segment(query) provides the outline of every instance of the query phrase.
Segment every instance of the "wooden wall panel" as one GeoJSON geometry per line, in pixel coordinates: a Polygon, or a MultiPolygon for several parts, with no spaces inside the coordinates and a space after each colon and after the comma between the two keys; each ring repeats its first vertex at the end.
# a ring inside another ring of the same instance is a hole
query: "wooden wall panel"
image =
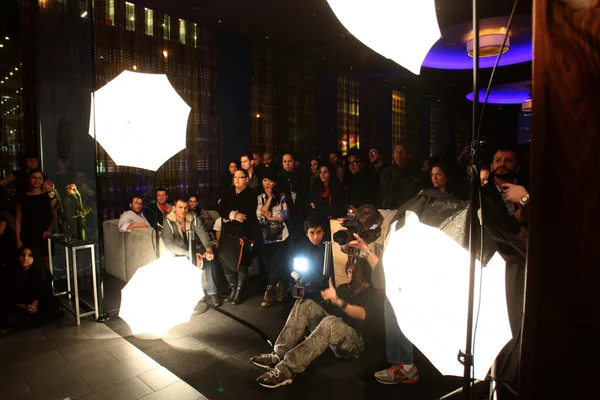
{"type": "Polygon", "coordinates": [[[600,99],[600,0],[534,0],[534,29],[533,98],[530,232],[519,392],[522,399],[564,399],[599,398],[596,381],[600,368],[600,99]]]}

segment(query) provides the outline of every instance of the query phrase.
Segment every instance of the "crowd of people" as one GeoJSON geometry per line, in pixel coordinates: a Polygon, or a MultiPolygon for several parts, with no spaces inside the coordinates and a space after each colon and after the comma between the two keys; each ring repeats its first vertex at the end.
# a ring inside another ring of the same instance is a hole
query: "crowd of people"
{"type": "MultiPolygon", "coordinates": [[[[450,198],[468,201],[473,178],[481,185],[481,206],[485,222],[492,228],[492,235],[507,263],[507,286],[522,294],[522,286],[529,194],[517,178],[520,169],[518,152],[508,146],[497,149],[487,166],[478,161],[473,169],[468,148],[456,159],[427,158],[416,167],[411,149],[401,142],[391,149],[391,164],[384,159],[385,149],[371,148],[367,154],[352,150],[345,156],[334,150],[326,160],[316,156],[304,168],[292,152],[284,152],[278,160],[271,152],[242,154],[238,160],[229,160],[216,211],[200,209],[196,195],[169,201],[168,189],[161,187],[156,189],[154,200],[145,206],[141,195],[131,194],[128,210],[121,215],[118,228],[124,232],[140,228],[155,228],[172,255],[191,256],[191,261],[205,269],[208,283],[205,302],[217,308],[225,301],[237,305],[245,301],[252,266],[258,265],[265,289],[259,307],[271,307],[289,297],[293,259],[299,255],[309,259],[314,271],[321,271],[324,255],[324,242],[331,240],[330,219],[358,220],[365,231],[380,229],[383,219],[378,209],[396,210],[413,197],[437,191],[450,198]]],[[[419,372],[414,364],[412,345],[398,326],[393,308],[385,296],[384,288],[371,280],[371,271],[381,271],[382,249],[373,247],[363,236],[354,235],[344,249],[349,255],[346,270],[350,284],[335,287],[334,276],[320,294],[326,305],[310,299],[297,299],[271,353],[252,357],[251,363],[267,370],[256,382],[271,389],[288,384],[329,346],[338,357],[357,358],[380,334],[385,337],[386,353],[390,367],[375,373],[376,381],[385,384],[411,384],[419,381],[419,372]],[[380,320],[384,332],[372,332],[380,320]],[[307,326],[310,332],[306,339],[302,339],[307,326]]],[[[2,185],[17,182],[19,200],[14,221],[5,212],[0,219],[0,238],[5,239],[10,230],[13,237],[12,247],[21,249],[19,260],[9,266],[19,284],[2,302],[2,328],[28,327],[32,320],[22,317],[36,314],[39,322],[56,311],[54,307],[45,308],[49,298],[47,288],[51,276],[45,266],[30,267],[29,257],[47,264],[47,248],[45,241],[57,222],[51,199],[43,188],[44,176],[39,169],[39,159],[28,157],[21,171],[2,180],[2,185]]],[[[514,339],[518,341],[523,296],[512,305],[511,323],[514,339]]]]}
{"type": "MultiPolygon", "coordinates": [[[[172,224],[179,217],[179,235],[196,232],[196,260],[209,269],[207,303],[218,308],[224,301],[237,305],[245,301],[250,267],[259,264],[265,288],[260,307],[270,307],[286,299],[291,283],[292,260],[301,253],[321,270],[325,240],[331,240],[330,219],[353,218],[360,221],[366,231],[381,226],[383,219],[377,209],[397,209],[417,195],[431,195],[434,190],[449,198],[469,200],[473,172],[469,151],[450,161],[434,157],[427,158],[419,167],[414,167],[412,150],[403,143],[393,147],[391,164],[386,163],[381,149],[371,148],[367,155],[355,150],[343,156],[336,150],[326,160],[315,156],[304,170],[292,152],[282,153],[280,165],[272,153],[247,153],[227,163],[227,177],[222,184],[222,195],[217,207],[218,214],[210,218],[206,210],[197,211],[197,198],[179,199],[171,207],[166,189],[158,188],[155,200],[147,208],[148,223],[142,223],[141,206],[137,210],[137,217],[128,221],[162,229],[166,247],[176,254],[188,254],[188,241],[179,236],[178,245],[169,238],[177,230],[172,224]],[[226,295],[220,297],[217,283],[219,274],[224,275],[228,289],[226,295]],[[192,230],[183,223],[194,223],[192,230]]],[[[381,268],[381,249],[375,251],[362,237],[357,236],[347,244],[358,251],[346,267],[350,284],[335,287],[334,279],[322,293],[326,306],[311,299],[297,299],[272,352],[253,357],[251,363],[267,370],[256,382],[271,389],[288,384],[329,346],[337,356],[357,358],[378,334],[369,330],[382,322],[389,368],[375,372],[376,381],[385,384],[411,384],[419,381],[419,372],[413,361],[413,347],[398,325],[392,305],[385,297],[384,286],[371,281],[371,272],[381,268]],[[306,326],[312,333],[302,341],[306,326]]],[[[518,153],[507,146],[496,151],[490,165],[477,165],[474,170],[481,188],[483,213],[488,224],[522,241],[527,235],[527,207],[529,199],[525,186],[517,185],[518,153]]],[[[524,258],[498,237],[503,256],[508,254],[515,271],[522,271],[524,258]]],[[[514,337],[518,339],[519,301],[513,309],[514,337]]],[[[512,287],[520,287],[522,272],[513,272],[512,287]]]]}

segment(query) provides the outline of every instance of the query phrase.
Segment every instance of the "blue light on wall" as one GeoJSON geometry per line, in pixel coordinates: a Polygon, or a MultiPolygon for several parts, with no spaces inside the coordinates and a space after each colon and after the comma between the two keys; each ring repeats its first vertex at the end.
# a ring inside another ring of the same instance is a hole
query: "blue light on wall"
{"type": "MultiPolygon", "coordinates": [[[[491,88],[489,97],[488,98],[488,104],[521,104],[531,98],[531,81],[527,80],[527,81],[516,82],[498,85],[491,88]]],[[[479,93],[479,101],[483,102],[485,98],[486,90],[482,89],[479,93]]],[[[475,93],[471,92],[466,97],[468,100],[473,101],[475,93]]]]}

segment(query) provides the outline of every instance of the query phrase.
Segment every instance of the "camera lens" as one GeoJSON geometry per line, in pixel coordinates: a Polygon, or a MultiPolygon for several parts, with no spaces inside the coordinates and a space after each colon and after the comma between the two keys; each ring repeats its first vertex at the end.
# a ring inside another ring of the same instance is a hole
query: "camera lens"
{"type": "Polygon", "coordinates": [[[333,240],[341,246],[346,245],[350,240],[350,238],[349,231],[343,230],[342,230],[335,232],[333,235],[333,240]]]}

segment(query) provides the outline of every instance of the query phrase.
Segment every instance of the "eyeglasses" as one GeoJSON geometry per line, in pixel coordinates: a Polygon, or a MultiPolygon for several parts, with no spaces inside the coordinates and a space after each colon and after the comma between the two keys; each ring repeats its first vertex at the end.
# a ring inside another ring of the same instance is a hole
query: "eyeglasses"
{"type": "Polygon", "coordinates": [[[371,155],[377,154],[380,152],[376,150],[373,150],[368,153],[371,155]]]}
{"type": "Polygon", "coordinates": [[[362,163],[362,161],[358,160],[354,160],[356,161],[350,161],[349,164],[352,165],[356,165],[362,163]]]}

